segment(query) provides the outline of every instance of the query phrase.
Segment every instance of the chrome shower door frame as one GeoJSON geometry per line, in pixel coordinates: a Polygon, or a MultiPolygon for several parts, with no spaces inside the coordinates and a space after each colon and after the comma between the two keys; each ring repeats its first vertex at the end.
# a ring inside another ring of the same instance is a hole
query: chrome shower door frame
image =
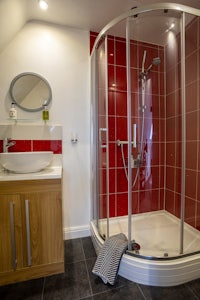
{"type": "MultiPolygon", "coordinates": [[[[127,97],[128,119],[127,123],[128,135],[128,172],[129,176],[128,183],[128,237],[129,251],[131,247],[132,232],[131,231],[132,205],[132,193],[131,160],[131,151],[132,143],[131,139],[132,135],[131,120],[131,85],[130,62],[130,38],[129,17],[132,17],[136,15],[152,11],[163,10],[174,10],[182,13],[181,24],[181,89],[182,116],[181,130],[182,128],[182,146],[181,153],[182,151],[181,192],[181,205],[180,238],[180,255],[184,252],[183,246],[184,242],[184,226],[185,204],[185,173],[186,143],[186,136],[185,103],[186,98],[185,93],[185,13],[200,17],[200,10],[184,5],[173,3],[160,3],[156,4],[148,5],[140,8],[136,8],[126,12],[113,20],[104,27],[98,35],[95,41],[91,55],[93,59],[96,55],[95,53],[101,39],[105,36],[106,42],[105,50],[106,55],[105,64],[105,80],[106,122],[106,185],[107,219],[107,237],[109,237],[109,162],[108,119],[108,81],[107,58],[107,32],[115,25],[123,20],[127,20],[126,25],[126,46],[127,78],[127,97]]],[[[95,103],[92,112],[93,116],[92,145],[97,148],[91,150],[95,152],[93,159],[93,167],[92,172],[94,188],[91,197],[94,202],[97,196],[98,186],[98,155],[99,140],[98,139],[98,122],[93,119],[98,116],[97,105],[95,103]]],[[[97,98],[97,94],[93,94],[93,104],[97,98]]]]}

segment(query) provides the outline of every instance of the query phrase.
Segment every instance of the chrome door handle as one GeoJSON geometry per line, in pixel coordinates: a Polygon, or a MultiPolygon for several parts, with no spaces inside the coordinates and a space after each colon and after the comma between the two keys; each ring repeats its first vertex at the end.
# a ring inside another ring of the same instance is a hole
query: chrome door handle
{"type": "Polygon", "coordinates": [[[100,147],[103,148],[107,148],[107,145],[105,144],[103,144],[102,136],[102,132],[105,132],[107,135],[107,128],[99,128],[99,139],[100,147]]]}

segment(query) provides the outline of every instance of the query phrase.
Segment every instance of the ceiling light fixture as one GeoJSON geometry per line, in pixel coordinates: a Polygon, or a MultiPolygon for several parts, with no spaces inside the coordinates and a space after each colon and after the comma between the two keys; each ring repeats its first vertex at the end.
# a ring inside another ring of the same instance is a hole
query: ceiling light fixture
{"type": "Polygon", "coordinates": [[[39,0],[39,5],[41,9],[46,10],[48,9],[48,5],[47,1],[43,0],[39,0]]]}
{"type": "Polygon", "coordinates": [[[171,24],[167,30],[164,32],[168,32],[173,30],[172,29],[175,27],[175,23],[171,23],[171,24]]]}

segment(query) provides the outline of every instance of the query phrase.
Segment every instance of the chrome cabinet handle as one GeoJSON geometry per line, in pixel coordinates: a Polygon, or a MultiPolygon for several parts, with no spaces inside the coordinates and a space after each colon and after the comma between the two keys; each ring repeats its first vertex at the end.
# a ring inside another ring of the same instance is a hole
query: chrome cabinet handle
{"type": "Polygon", "coordinates": [[[16,250],[15,235],[14,218],[14,202],[10,202],[10,217],[11,233],[11,239],[12,255],[12,261],[13,269],[16,270],[17,263],[16,262],[16,250]]]}
{"type": "Polygon", "coordinates": [[[30,225],[29,210],[29,201],[27,200],[25,200],[25,207],[26,223],[26,227],[27,243],[27,248],[28,262],[28,266],[31,266],[32,262],[31,259],[32,261],[31,252],[31,248],[30,233],[30,225]]]}

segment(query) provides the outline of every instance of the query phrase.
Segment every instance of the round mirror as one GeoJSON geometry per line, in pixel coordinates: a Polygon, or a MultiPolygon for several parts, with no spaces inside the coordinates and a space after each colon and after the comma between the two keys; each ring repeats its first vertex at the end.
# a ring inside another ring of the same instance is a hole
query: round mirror
{"type": "Polygon", "coordinates": [[[43,77],[39,75],[34,73],[27,72],[25,73],[20,74],[13,79],[10,86],[10,94],[12,99],[12,103],[14,103],[19,107],[24,110],[30,112],[34,112],[39,111],[43,109],[43,105],[49,105],[50,102],[52,98],[52,93],[51,88],[48,82],[43,77]]]}

